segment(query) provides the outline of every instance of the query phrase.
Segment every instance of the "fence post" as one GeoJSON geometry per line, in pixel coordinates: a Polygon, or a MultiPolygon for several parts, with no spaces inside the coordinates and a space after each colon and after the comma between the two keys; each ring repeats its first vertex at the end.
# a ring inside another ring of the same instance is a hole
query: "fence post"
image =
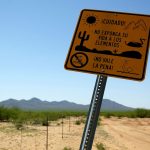
{"type": "Polygon", "coordinates": [[[49,127],[48,121],[48,117],[47,115],[46,126],[47,130],[45,131],[47,131],[46,138],[46,150],[48,150],[48,125],[49,127]]]}

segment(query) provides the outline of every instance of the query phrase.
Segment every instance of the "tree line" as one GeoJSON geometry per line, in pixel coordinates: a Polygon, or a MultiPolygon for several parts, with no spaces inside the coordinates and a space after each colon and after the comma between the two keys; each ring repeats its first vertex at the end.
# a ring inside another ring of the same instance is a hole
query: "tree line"
{"type": "MultiPolygon", "coordinates": [[[[38,124],[42,123],[48,118],[49,121],[55,121],[61,118],[65,118],[71,116],[77,117],[81,116],[85,116],[87,115],[87,111],[58,111],[54,110],[40,111],[34,111],[22,110],[18,108],[6,108],[2,106],[0,108],[0,122],[18,122],[16,121],[27,122],[33,124],[38,124]]],[[[145,109],[139,108],[131,111],[116,111],[118,112],[110,111],[105,111],[100,113],[100,115],[108,118],[112,116],[121,117],[138,118],[150,118],[150,111],[149,109],[145,109]]]]}

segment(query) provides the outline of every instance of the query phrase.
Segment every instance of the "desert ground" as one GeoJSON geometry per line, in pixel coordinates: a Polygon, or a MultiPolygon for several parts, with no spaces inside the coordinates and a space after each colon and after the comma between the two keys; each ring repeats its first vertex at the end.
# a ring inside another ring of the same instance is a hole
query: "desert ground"
{"type": "MultiPolygon", "coordinates": [[[[93,145],[92,150],[97,150],[96,145],[102,143],[106,150],[150,150],[150,118],[133,118],[135,119],[127,118],[122,118],[112,117],[110,118],[101,118],[100,124],[97,128],[93,145]]],[[[25,125],[23,130],[17,130],[14,125],[15,124],[10,123],[6,123],[2,122],[0,125],[0,150],[45,150],[46,148],[47,131],[46,126],[36,125],[25,125]]],[[[79,150],[82,135],[85,124],[83,123],[78,125],[74,122],[79,121],[83,122],[83,118],[77,117],[73,117],[69,119],[67,118],[63,120],[63,127],[62,124],[62,120],[50,122],[50,126],[48,128],[48,150],[79,150]]]]}

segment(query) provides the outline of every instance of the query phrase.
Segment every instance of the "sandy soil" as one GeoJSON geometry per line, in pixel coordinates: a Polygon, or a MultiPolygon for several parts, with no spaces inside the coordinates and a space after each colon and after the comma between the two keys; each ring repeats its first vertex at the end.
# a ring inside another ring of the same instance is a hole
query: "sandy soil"
{"type": "MultiPolygon", "coordinates": [[[[97,150],[96,145],[97,144],[102,142],[106,150],[150,150],[150,119],[148,118],[141,119],[139,118],[135,119],[125,118],[120,119],[112,117],[107,119],[102,117],[101,121],[101,125],[97,127],[96,133],[94,141],[92,150],[97,150]]],[[[46,150],[46,127],[42,126],[32,126],[26,125],[24,130],[16,130],[13,124],[9,123],[0,123],[0,150],[46,150]]],[[[48,135],[48,150],[62,150],[66,147],[72,150],[78,150],[80,145],[83,130],[85,124],[81,123],[80,125],[76,125],[74,121],[79,120],[82,118],[71,118],[70,125],[68,119],[64,119],[63,129],[61,124],[62,120],[56,122],[52,122],[48,129],[49,130],[48,135]]]]}

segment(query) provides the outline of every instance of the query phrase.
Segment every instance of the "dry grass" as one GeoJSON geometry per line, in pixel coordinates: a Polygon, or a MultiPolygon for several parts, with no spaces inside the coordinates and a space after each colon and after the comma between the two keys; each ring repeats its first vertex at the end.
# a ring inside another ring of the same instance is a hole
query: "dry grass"
{"type": "MultiPolygon", "coordinates": [[[[132,150],[134,149],[139,150],[143,149],[145,150],[149,150],[150,144],[150,119],[146,118],[136,118],[138,119],[124,118],[119,119],[116,117],[109,118],[102,118],[100,122],[100,126],[97,126],[96,134],[95,137],[92,150],[96,150],[101,147],[103,147],[107,150],[127,150],[125,149],[132,150]]],[[[0,123],[0,150],[45,150],[46,142],[46,127],[39,125],[25,125],[25,127],[22,131],[16,129],[12,123],[0,123]]],[[[49,150],[75,150],[79,149],[80,144],[83,131],[85,124],[81,120],[84,118],[74,117],[70,119],[70,126],[68,119],[64,119],[63,130],[63,140],[62,137],[62,127],[61,120],[55,121],[51,121],[49,128],[48,126],[49,131],[48,138],[48,144],[49,150]],[[78,125],[74,124],[78,120],[82,122],[78,125]]]]}

